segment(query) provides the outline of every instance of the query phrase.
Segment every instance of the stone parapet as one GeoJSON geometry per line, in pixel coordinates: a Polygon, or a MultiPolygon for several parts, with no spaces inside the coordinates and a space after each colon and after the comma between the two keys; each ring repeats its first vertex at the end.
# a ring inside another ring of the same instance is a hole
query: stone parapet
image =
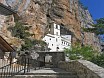
{"type": "Polygon", "coordinates": [[[104,78],[104,68],[98,66],[88,61],[84,60],[78,60],[78,61],[64,62],[60,62],[58,66],[58,67],[66,70],[67,71],[72,71],[77,73],[78,78],[104,78]]]}

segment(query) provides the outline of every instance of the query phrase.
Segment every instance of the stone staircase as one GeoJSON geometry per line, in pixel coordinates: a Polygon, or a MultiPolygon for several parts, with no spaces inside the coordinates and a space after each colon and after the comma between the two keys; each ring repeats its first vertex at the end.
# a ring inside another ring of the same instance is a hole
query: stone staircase
{"type": "Polygon", "coordinates": [[[30,72],[29,72],[25,74],[21,74],[23,73],[16,75],[14,75],[16,76],[12,78],[79,78],[75,75],[77,74],[73,72],[67,72],[61,69],[55,68],[45,68],[43,69],[35,70],[31,69],[30,72]]]}

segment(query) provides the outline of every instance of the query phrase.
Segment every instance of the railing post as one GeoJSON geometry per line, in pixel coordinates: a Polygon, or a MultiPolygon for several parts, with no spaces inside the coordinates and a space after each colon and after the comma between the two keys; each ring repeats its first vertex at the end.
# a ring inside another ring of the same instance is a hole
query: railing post
{"type": "Polygon", "coordinates": [[[25,60],[24,69],[24,73],[26,73],[26,54],[24,60],[25,60]]]}
{"type": "Polygon", "coordinates": [[[11,62],[11,63],[7,65],[2,67],[1,69],[0,67],[2,74],[1,72],[0,78],[10,78],[19,73],[19,72],[23,72],[25,75],[25,73],[30,71],[31,61],[31,59],[28,55],[24,54],[23,57],[20,57],[21,60],[19,60],[15,62],[11,62]]]}
{"type": "Polygon", "coordinates": [[[31,71],[30,70],[30,60],[31,59],[27,58],[27,72],[31,71]]]}

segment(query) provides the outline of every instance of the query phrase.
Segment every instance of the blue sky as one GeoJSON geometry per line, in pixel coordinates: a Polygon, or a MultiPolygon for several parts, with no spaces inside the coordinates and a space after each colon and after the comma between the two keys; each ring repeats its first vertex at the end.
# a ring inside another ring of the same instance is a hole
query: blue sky
{"type": "Polygon", "coordinates": [[[88,6],[88,9],[90,12],[94,20],[97,19],[104,17],[104,0],[80,0],[87,8],[88,6]]]}
{"type": "MultiPolygon", "coordinates": [[[[104,17],[104,0],[80,0],[81,2],[81,4],[82,2],[84,6],[88,7],[88,9],[90,12],[93,18],[93,20],[94,20],[104,17]]],[[[102,40],[104,43],[104,35],[100,35],[101,42],[102,40]]]]}

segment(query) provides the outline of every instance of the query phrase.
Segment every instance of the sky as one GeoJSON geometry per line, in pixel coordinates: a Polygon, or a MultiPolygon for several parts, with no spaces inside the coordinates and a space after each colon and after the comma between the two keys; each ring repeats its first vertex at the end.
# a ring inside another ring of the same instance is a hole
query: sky
{"type": "MultiPolygon", "coordinates": [[[[81,2],[81,4],[82,2],[84,6],[88,7],[88,9],[91,14],[93,18],[93,20],[100,19],[98,18],[103,18],[104,16],[104,0],[80,0],[81,2]]],[[[104,42],[104,33],[103,35],[99,35],[100,39],[100,40],[104,42]]]]}
{"type": "Polygon", "coordinates": [[[93,18],[93,20],[94,20],[104,17],[104,0],[80,0],[84,5],[84,6],[88,7],[88,9],[90,12],[93,18]]]}

